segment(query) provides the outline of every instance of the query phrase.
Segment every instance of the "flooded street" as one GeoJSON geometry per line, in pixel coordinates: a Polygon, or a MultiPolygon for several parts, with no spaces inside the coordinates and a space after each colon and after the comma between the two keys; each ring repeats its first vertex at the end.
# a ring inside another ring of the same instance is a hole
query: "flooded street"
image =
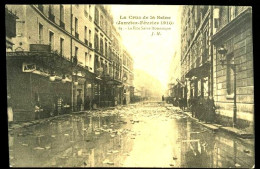
{"type": "Polygon", "coordinates": [[[43,123],[9,132],[9,143],[10,165],[14,167],[226,167],[251,168],[254,164],[254,145],[249,144],[242,140],[228,134],[219,131],[214,133],[193,121],[176,107],[168,107],[155,103],[151,104],[130,105],[125,107],[118,107],[113,110],[87,112],[79,114],[69,114],[43,123]]]}

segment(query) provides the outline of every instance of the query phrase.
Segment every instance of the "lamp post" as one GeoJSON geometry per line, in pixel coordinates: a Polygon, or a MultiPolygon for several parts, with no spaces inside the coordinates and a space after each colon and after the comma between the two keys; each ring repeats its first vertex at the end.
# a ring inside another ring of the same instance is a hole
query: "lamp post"
{"type": "MultiPolygon", "coordinates": [[[[101,103],[101,95],[100,97],[101,93],[101,84],[99,80],[98,90],[99,100],[99,108],[101,105],[100,106],[101,103]]],[[[103,73],[104,70],[103,67],[99,66],[101,67],[97,68],[98,77],[100,78],[103,73]]]]}
{"type": "Polygon", "coordinates": [[[77,94],[77,90],[78,80],[77,76],[78,70],[77,71],[78,60],[77,56],[73,56],[71,57],[72,65],[72,69],[71,73],[73,74],[71,74],[72,80],[72,86],[71,84],[72,90],[71,96],[72,100],[71,99],[72,104],[71,102],[72,107],[72,111],[75,111],[75,103],[77,103],[77,98],[76,96],[74,101],[74,94],[76,94],[77,94]],[[74,86],[75,88],[75,93],[74,92],[74,86]]]}
{"type": "MultiPolygon", "coordinates": [[[[125,85],[123,85],[123,103],[124,105],[124,100],[126,100],[126,95],[125,90],[127,90],[125,87],[125,85]]],[[[123,84],[126,83],[128,78],[126,74],[124,74],[122,78],[123,82],[123,84]]],[[[126,103],[125,102],[125,104],[126,104],[126,103]]]]}
{"type": "Polygon", "coordinates": [[[233,112],[233,127],[236,127],[237,119],[237,112],[236,97],[236,64],[234,63],[227,63],[225,64],[227,49],[225,49],[223,45],[218,49],[218,53],[222,55],[221,56],[220,61],[222,66],[227,65],[228,67],[229,65],[232,70],[233,70],[234,76],[234,97],[233,112]]]}

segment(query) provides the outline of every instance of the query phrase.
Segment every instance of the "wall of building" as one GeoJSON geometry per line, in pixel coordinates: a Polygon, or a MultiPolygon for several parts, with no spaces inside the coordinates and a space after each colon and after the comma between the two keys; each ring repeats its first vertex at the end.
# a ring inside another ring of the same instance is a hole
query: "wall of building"
{"type": "MultiPolygon", "coordinates": [[[[210,15],[211,13],[211,7],[207,6],[184,6],[182,11],[181,34],[181,79],[180,79],[183,84],[187,84],[187,92],[188,90],[187,97],[184,91],[183,97],[188,98],[196,96],[201,96],[206,97],[210,95],[211,88],[210,87],[211,83],[210,79],[211,77],[210,70],[204,70],[208,72],[204,77],[200,77],[195,80],[191,81],[190,77],[188,81],[186,78],[186,74],[192,70],[192,69],[200,67],[206,63],[211,61],[211,49],[212,47],[210,42],[210,38],[212,30],[211,19],[210,15]]],[[[199,75],[193,75],[197,77],[199,75]]]]}
{"type": "Polygon", "coordinates": [[[239,119],[239,123],[241,127],[249,126],[248,122],[253,122],[254,110],[254,92],[253,69],[253,59],[252,36],[252,26],[251,15],[242,21],[239,17],[242,11],[248,9],[244,7],[234,7],[237,12],[235,16],[232,20],[228,20],[228,18],[223,15],[228,11],[228,7],[220,7],[220,17],[219,21],[220,23],[219,27],[216,32],[217,35],[223,28],[229,32],[220,38],[215,42],[214,53],[214,81],[215,79],[214,88],[214,92],[216,104],[219,107],[218,112],[221,115],[225,116],[225,121],[231,124],[233,113],[233,109],[234,95],[228,93],[228,83],[233,86],[233,81],[229,82],[227,79],[227,65],[222,66],[220,62],[220,58],[221,56],[217,51],[222,44],[228,50],[226,56],[233,55],[234,59],[233,63],[237,64],[236,69],[237,74],[236,78],[237,82],[236,88],[237,92],[237,118],[239,119]],[[237,21],[241,20],[239,25],[235,25],[233,21],[237,21]]]}

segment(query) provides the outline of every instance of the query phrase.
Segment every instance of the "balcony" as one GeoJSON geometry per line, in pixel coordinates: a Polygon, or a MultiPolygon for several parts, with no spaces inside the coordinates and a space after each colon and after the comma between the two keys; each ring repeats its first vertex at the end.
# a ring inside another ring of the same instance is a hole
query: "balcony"
{"type": "Polygon", "coordinates": [[[55,16],[53,14],[49,13],[49,19],[53,22],[55,22],[55,16]]]}
{"type": "Polygon", "coordinates": [[[84,41],[87,46],[88,44],[88,40],[86,38],[85,41],[84,41]]]}
{"type": "Polygon", "coordinates": [[[6,8],[5,9],[5,18],[6,32],[6,36],[10,38],[12,38],[16,36],[16,19],[18,19],[18,17],[16,15],[6,8]]]}
{"type": "Polygon", "coordinates": [[[60,27],[64,29],[65,29],[65,23],[62,21],[60,21],[60,27]]]}
{"type": "Polygon", "coordinates": [[[51,46],[50,45],[42,44],[30,44],[30,52],[50,52],[51,50],[51,46]]]}
{"type": "Polygon", "coordinates": [[[79,33],[75,32],[75,36],[78,40],[79,38],[79,33]]]}

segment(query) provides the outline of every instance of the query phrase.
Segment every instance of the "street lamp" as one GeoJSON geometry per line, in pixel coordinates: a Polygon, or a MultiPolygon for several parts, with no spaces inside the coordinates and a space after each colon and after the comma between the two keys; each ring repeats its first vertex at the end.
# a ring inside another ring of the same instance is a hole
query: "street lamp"
{"type": "Polygon", "coordinates": [[[237,112],[236,97],[236,64],[232,63],[225,63],[226,58],[226,54],[228,50],[223,47],[225,46],[221,45],[222,46],[218,49],[218,53],[221,54],[220,61],[222,66],[226,65],[230,67],[233,71],[234,75],[234,97],[233,112],[233,127],[236,127],[237,117],[237,112]]]}
{"type": "Polygon", "coordinates": [[[53,70],[52,69],[49,77],[49,80],[52,82],[56,81],[55,80],[55,74],[53,70]]]}

